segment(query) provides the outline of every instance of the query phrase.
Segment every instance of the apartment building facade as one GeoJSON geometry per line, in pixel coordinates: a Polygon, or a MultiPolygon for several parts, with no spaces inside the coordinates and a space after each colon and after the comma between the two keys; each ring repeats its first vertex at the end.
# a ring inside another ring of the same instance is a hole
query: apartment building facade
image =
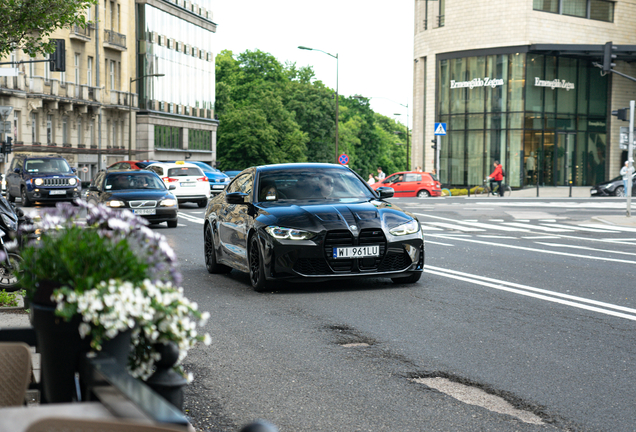
{"type": "MultiPolygon", "coordinates": [[[[167,66],[155,60],[153,69],[140,62],[140,47],[146,39],[145,25],[138,15],[146,4],[128,0],[101,0],[85,12],[92,24],[83,29],[79,27],[59,29],[50,37],[65,40],[66,54],[66,72],[51,72],[48,62],[18,63],[30,60],[45,60],[42,56],[32,58],[18,50],[2,61],[17,62],[18,76],[0,76],[0,105],[14,107],[8,120],[12,122],[13,154],[61,154],[77,169],[82,180],[91,180],[97,171],[119,160],[161,158],[165,160],[192,158],[214,163],[216,146],[216,122],[213,117],[214,90],[214,75],[211,82],[212,90],[204,95],[205,110],[193,109],[180,103],[191,103],[195,109],[197,100],[175,98],[161,93],[161,86],[172,87],[174,83],[157,81],[178,75],[180,80],[191,82],[201,79],[210,79],[209,75],[197,74],[181,63],[174,61],[172,70],[163,77],[141,77],[164,72],[157,69],[167,66]],[[179,128],[173,139],[168,140],[148,124],[170,125],[179,128]],[[154,98],[155,105],[149,102],[148,95],[154,98]]],[[[156,1],[184,22],[206,23],[207,33],[198,33],[196,45],[208,45],[216,27],[208,10],[190,2],[156,1]]],[[[209,48],[204,69],[214,71],[214,58],[209,48]]],[[[4,172],[9,165],[12,155],[8,155],[8,160],[0,162],[0,169],[4,172]]]]}
{"type": "Polygon", "coordinates": [[[586,185],[592,185],[616,176],[627,154],[619,146],[619,127],[628,125],[611,116],[611,110],[626,107],[636,96],[636,83],[616,75],[604,73],[593,64],[602,62],[603,45],[610,40],[618,46],[615,70],[636,77],[636,34],[633,30],[636,19],[636,2],[599,0],[495,0],[477,5],[455,0],[416,0],[415,5],[413,163],[429,170],[437,169],[442,184],[472,186],[480,184],[491,172],[495,159],[504,164],[507,181],[512,187],[586,185]],[[442,137],[438,162],[432,144],[435,122],[447,123],[447,135],[442,137]]]}

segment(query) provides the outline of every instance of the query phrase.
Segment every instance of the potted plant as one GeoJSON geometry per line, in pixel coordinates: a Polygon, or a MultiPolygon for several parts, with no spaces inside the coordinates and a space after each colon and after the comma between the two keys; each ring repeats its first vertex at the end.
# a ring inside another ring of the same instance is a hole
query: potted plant
{"type": "Polygon", "coordinates": [[[74,375],[78,368],[79,358],[88,351],[99,353],[105,351],[127,365],[131,374],[143,380],[148,379],[154,371],[156,362],[161,358],[161,344],[173,342],[178,346],[179,353],[175,368],[181,375],[187,376],[180,363],[196,342],[210,343],[210,335],[197,333],[196,326],[204,326],[209,314],[200,312],[195,304],[184,296],[176,257],[164,236],[148,228],[146,221],[125,210],[114,210],[102,205],[92,205],[78,200],[74,203],[60,203],[53,209],[44,209],[39,219],[24,231],[35,231],[38,239],[28,244],[22,251],[23,260],[20,266],[21,282],[30,303],[31,320],[36,332],[42,357],[43,391],[48,402],[72,401],[74,393],[74,375]]]}

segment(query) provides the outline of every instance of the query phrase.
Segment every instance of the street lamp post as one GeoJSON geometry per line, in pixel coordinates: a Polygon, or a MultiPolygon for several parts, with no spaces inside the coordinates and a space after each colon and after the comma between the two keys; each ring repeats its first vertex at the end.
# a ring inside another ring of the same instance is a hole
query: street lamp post
{"type": "MultiPolygon", "coordinates": [[[[367,97],[356,95],[352,98],[361,99],[365,99],[369,100],[373,98],[379,99],[383,99],[388,100],[401,106],[406,108],[406,118],[407,116],[406,123],[406,170],[410,172],[410,154],[409,139],[410,135],[409,130],[409,113],[408,104],[402,104],[388,98],[382,97],[367,97]]],[[[401,115],[401,113],[394,113],[394,115],[401,115]]]]}
{"type": "Polygon", "coordinates": [[[338,163],[339,143],[339,102],[338,79],[339,67],[338,52],[334,55],[319,49],[316,49],[303,46],[299,46],[298,48],[304,50],[318,51],[328,55],[336,59],[337,64],[336,73],[336,92],[335,96],[336,100],[335,121],[336,125],[335,136],[335,163],[338,163]]]}
{"type": "Polygon", "coordinates": [[[139,77],[135,78],[130,77],[129,90],[129,137],[128,152],[128,156],[129,160],[133,160],[132,151],[132,92],[132,83],[139,80],[149,77],[162,77],[166,74],[150,74],[139,77]]]}

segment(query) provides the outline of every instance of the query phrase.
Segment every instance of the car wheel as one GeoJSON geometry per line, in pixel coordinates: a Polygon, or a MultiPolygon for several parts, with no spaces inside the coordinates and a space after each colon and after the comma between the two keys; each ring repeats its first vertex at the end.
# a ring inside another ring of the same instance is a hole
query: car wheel
{"type": "Polygon", "coordinates": [[[623,186],[619,186],[615,188],[614,195],[618,197],[624,197],[625,195],[624,187],[623,186]]]}
{"type": "Polygon", "coordinates": [[[417,195],[418,198],[423,198],[430,197],[430,193],[426,190],[422,190],[418,192],[417,195]]]}
{"type": "Polygon", "coordinates": [[[198,201],[197,204],[199,208],[203,208],[206,207],[207,203],[207,199],[205,199],[198,201]]]}
{"type": "Polygon", "coordinates": [[[6,193],[7,197],[7,200],[12,203],[15,202],[15,198],[9,191],[8,189],[6,193]]]}
{"type": "Polygon", "coordinates": [[[28,207],[32,205],[32,203],[29,199],[26,191],[26,187],[22,187],[21,190],[21,196],[22,204],[23,208],[24,206],[28,207]]]}
{"type": "Polygon", "coordinates": [[[254,290],[261,293],[267,289],[267,281],[266,283],[264,268],[257,237],[256,235],[251,236],[249,252],[249,271],[251,284],[254,290]]]}
{"type": "Polygon", "coordinates": [[[21,288],[19,284],[19,276],[18,267],[23,259],[20,256],[14,253],[8,253],[8,260],[4,261],[0,265],[0,289],[4,290],[8,292],[13,292],[18,290],[21,288]],[[11,264],[11,269],[7,265],[9,261],[11,264]]]}
{"type": "Polygon", "coordinates": [[[392,278],[391,279],[394,283],[401,284],[409,284],[418,282],[421,277],[422,273],[423,272],[412,273],[411,275],[406,277],[392,278]]]}
{"type": "Polygon", "coordinates": [[[228,273],[232,270],[230,267],[223,265],[217,263],[216,258],[216,254],[212,230],[209,224],[205,229],[204,240],[204,252],[206,267],[209,273],[215,274],[222,273],[228,273]]]}
{"type": "Polygon", "coordinates": [[[167,221],[167,226],[170,228],[176,228],[178,224],[178,221],[176,220],[172,221],[167,221]]]}

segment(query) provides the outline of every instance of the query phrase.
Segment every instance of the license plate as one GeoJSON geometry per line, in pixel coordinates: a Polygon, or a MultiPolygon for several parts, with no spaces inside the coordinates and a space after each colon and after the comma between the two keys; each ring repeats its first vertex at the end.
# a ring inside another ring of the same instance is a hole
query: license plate
{"type": "Polygon", "coordinates": [[[181,185],[179,186],[184,187],[191,187],[195,186],[195,183],[193,182],[185,183],[183,182],[179,184],[181,185]]]}
{"type": "Polygon", "coordinates": [[[213,185],[212,188],[215,189],[222,189],[226,186],[224,185],[213,185]]]}
{"type": "Polygon", "coordinates": [[[49,193],[49,195],[65,195],[66,193],[66,191],[64,190],[50,190],[49,193]]]}
{"type": "Polygon", "coordinates": [[[133,209],[133,213],[137,215],[155,215],[156,213],[156,209],[133,209]]]}
{"type": "Polygon", "coordinates": [[[379,246],[370,246],[348,247],[337,247],[333,248],[333,258],[356,258],[375,257],[379,257],[379,246]]]}
{"type": "Polygon", "coordinates": [[[591,194],[596,194],[597,192],[597,190],[591,190],[591,192],[590,190],[591,194]]]}

